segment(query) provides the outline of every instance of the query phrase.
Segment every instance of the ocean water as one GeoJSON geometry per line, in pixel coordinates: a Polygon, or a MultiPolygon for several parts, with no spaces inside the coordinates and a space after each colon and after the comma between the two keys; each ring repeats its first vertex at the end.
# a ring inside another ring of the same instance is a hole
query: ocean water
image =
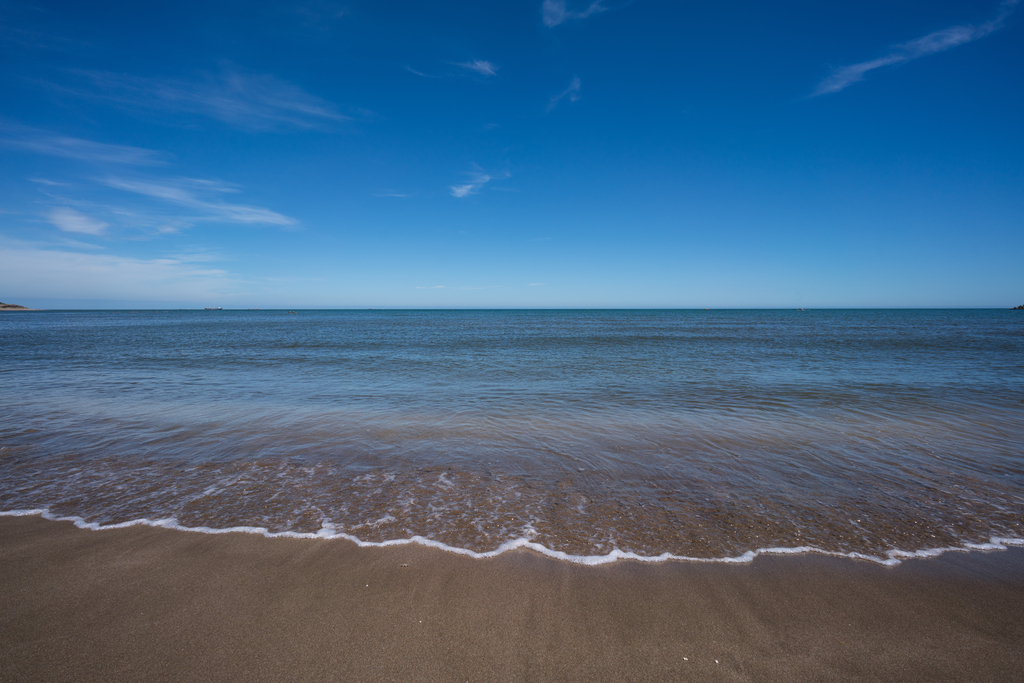
{"type": "Polygon", "coordinates": [[[343,536],[368,543],[414,540],[483,555],[522,544],[580,562],[620,557],[722,559],[748,558],[758,551],[808,549],[889,560],[945,548],[993,547],[1024,540],[1024,312],[999,310],[603,311],[60,311],[0,313],[0,513],[44,510],[95,527],[139,521],[213,531],[241,527],[268,533],[343,536]]]}

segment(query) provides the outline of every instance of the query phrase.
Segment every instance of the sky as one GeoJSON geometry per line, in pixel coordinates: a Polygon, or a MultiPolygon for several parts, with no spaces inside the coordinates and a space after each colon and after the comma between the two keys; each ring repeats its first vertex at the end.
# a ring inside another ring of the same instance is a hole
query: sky
{"type": "Polygon", "coordinates": [[[423,3],[356,0],[113,2],[0,1],[0,301],[44,308],[196,307],[255,308],[638,308],[1007,307],[1024,303],[1024,12],[1019,0],[700,3],[652,0],[509,0],[423,3]]]}

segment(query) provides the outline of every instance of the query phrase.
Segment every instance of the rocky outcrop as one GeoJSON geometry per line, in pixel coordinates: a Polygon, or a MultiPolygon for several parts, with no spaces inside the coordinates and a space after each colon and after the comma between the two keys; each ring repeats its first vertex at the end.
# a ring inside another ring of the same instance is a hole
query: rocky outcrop
{"type": "Polygon", "coordinates": [[[26,307],[18,305],[12,304],[8,304],[0,302],[0,310],[31,310],[26,307]]]}

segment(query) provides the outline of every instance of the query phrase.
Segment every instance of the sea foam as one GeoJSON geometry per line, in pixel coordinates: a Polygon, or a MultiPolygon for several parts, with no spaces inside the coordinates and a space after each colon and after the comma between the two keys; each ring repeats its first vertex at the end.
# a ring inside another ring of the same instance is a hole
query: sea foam
{"type": "Polygon", "coordinates": [[[154,520],[144,518],[109,524],[89,522],[78,516],[62,516],[53,514],[46,509],[0,511],[0,516],[18,517],[39,516],[50,521],[71,522],[80,530],[103,531],[140,526],[146,526],[213,535],[232,533],[256,534],[269,538],[283,538],[317,540],[345,540],[362,547],[385,547],[415,544],[477,559],[492,558],[516,549],[527,549],[557,560],[583,565],[597,566],[624,560],[652,563],[671,561],[704,563],[747,564],[762,555],[800,555],[813,554],[868,561],[887,566],[896,566],[906,560],[932,558],[951,552],[1001,551],[1013,547],[1024,547],[1024,538],[1010,538],[993,536],[985,543],[965,542],[961,545],[913,550],[891,549],[880,555],[856,552],[836,552],[812,546],[757,548],[732,557],[705,558],[665,553],[653,556],[615,549],[604,555],[575,555],[552,549],[526,538],[511,539],[491,551],[481,552],[453,546],[421,536],[381,541],[367,541],[327,526],[313,533],[288,531],[274,532],[262,527],[246,526],[219,528],[204,526],[193,527],[181,525],[174,517],[154,520]]]}

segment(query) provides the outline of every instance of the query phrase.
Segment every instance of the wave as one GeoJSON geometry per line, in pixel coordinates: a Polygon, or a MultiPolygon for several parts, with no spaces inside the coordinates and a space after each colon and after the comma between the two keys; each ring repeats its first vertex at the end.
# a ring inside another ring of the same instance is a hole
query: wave
{"type": "Polygon", "coordinates": [[[273,532],[263,527],[239,526],[224,528],[182,526],[174,517],[154,520],[144,518],[106,525],[87,521],[80,517],[54,515],[47,509],[33,509],[0,511],[0,517],[40,516],[51,521],[72,522],[78,529],[100,531],[140,526],[147,526],[203,534],[247,533],[272,538],[316,539],[324,540],[343,539],[362,547],[382,547],[415,544],[478,559],[492,558],[516,549],[527,549],[557,560],[584,565],[602,565],[624,560],[652,563],[670,561],[733,564],[748,564],[761,555],[788,555],[813,554],[868,561],[887,566],[897,566],[905,560],[931,558],[950,552],[999,551],[1014,547],[1024,547],[1024,538],[1012,538],[993,536],[985,543],[966,542],[959,546],[948,546],[911,551],[891,549],[880,555],[856,552],[831,551],[814,546],[757,548],[732,557],[706,558],[685,556],[668,553],[652,556],[614,549],[605,555],[574,555],[551,549],[526,537],[507,541],[491,551],[479,552],[449,545],[421,536],[375,542],[363,540],[353,535],[338,531],[329,523],[315,533],[286,531],[273,532]]]}

